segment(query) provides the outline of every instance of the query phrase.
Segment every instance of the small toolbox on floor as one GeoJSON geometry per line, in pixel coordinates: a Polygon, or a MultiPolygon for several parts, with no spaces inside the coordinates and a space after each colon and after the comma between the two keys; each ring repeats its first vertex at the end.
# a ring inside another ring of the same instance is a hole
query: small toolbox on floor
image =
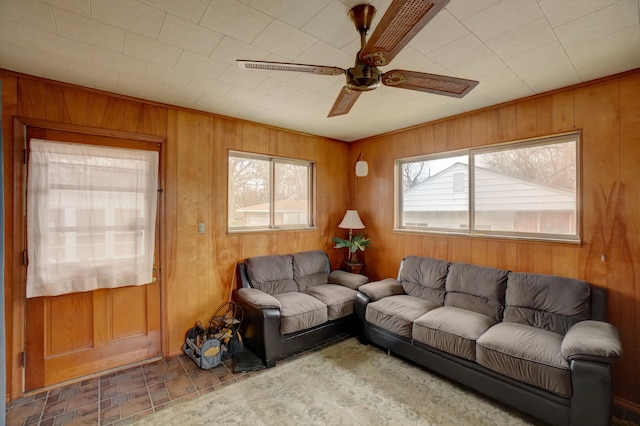
{"type": "Polygon", "coordinates": [[[243,350],[242,338],[240,334],[240,328],[243,317],[243,310],[233,302],[227,302],[218,308],[205,327],[198,321],[195,326],[187,330],[183,350],[196,364],[199,368],[210,369],[218,365],[225,359],[231,358],[243,350]]]}

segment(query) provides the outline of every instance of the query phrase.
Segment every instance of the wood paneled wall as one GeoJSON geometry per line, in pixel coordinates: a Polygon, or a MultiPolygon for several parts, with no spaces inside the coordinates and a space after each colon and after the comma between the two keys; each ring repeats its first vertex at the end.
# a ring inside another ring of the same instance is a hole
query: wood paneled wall
{"type": "Polygon", "coordinates": [[[164,238],[166,287],[167,316],[165,345],[173,354],[180,350],[185,331],[196,319],[207,320],[218,305],[229,298],[231,289],[235,286],[235,263],[240,260],[255,255],[286,253],[323,248],[330,256],[332,265],[337,268],[344,253],[332,248],[331,239],[338,231],[337,226],[348,206],[348,144],[323,138],[307,136],[250,123],[188,111],[171,109],[169,113],[169,128],[166,173],[166,234],[164,238]],[[227,234],[227,154],[229,149],[316,161],[317,187],[317,230],[292,232],[227,234]],[[205,223],[206,233],[201,235],[196,232],[199,222],[205,223]]]}
{"type": "Polygon", "coordinates": [[[345,253],[332,248],[331,238],[341,232],[337,226],[349,205],[349,147],[346,143],[325,138],[309,136],[257,124],[127,98],[0,70],[3,86],[3,130],[5,162],[5,207],[8,214],[4,235],[13,236],[5,241],[5,275],[8,395],[12,398],[20,397],[22,387],[21,352],[24,346],[24,269],[21,264],[24,243],[20,226],[21,205],[14,205],[14,178],[22,167],[22,145],[13,143],[12,116],[18,116],[30,119],[115,131],[122,131],[166,137],[161,159],[163,189],[161,205],[160,256],[162,300],[163,355],[180,354],[185,332],[197,320],[206,322],[220,304],[228,300],[235,282],[235,263],[249,256],[321,249],[327,251],[333,266],[337,268],[345,253]],[[315,161],[317,188],[316,194],[317,226],[314,230],[233,234],[227,234],[227,153],[229,149],[254,152],[315,161]],[[206,234],[197,234],[197,225],[200,221],[206,225],[206,234]]]}
{"type": "Polygon", "coordinates": [[[366,252],[367,274],[373,279],[395,277],[401,258],[411,254],[523,271],[552,274],[583,279],[608,290],[609,304],[609,320],[619,328],[626,353],[614,369],[615,397],[617,403],[640,414],[640,166],[640,70],[616,77],[515,102],[353,143],[350,154],[352,162],[361,154],[369,163],[369,177],[360,178],[352,177],[352,207],[358,209],[368,234],[375,243],[366,252]],[[521,242],[512,240],[415,234],[394,231],[394,160],[417,155],[469,148],[577,130],[582,130],[581,170],[582,174],[582,244],[578,246],[564,244],[521,242]]]}

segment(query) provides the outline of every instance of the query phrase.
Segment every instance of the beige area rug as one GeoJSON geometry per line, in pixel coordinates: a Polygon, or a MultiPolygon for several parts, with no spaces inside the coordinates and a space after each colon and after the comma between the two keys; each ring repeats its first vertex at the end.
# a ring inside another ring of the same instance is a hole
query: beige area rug
{"type": "Polygon", "coordinates": [[[371,345],[362,345],[353,337],[341,342],[261,372],[255,376],[215,392],[163,410],[140,420],[136,425],[402,425],[529,425],[534,420],[460,387],[429,372],[371,345]]]}

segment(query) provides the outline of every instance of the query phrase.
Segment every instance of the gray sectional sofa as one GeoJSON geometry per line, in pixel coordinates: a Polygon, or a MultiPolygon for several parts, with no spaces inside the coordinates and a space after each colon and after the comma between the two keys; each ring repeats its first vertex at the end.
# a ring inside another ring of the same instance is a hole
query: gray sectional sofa
{"type": "Polygon", "coordinates": [[[339,270],[331,271],[327,254],[322,251],[308,251],[292,254],[251,257],[237,264],[236,272],[239,289],[233,293],[234,301],[244,309],[242,329],[244,344],[260,356],[267,367],[274,367],[278,358],[311,347],[316,343],[344,332],[355,334],[358,329],[358,320],[354,312],[357,287],[368,282],[368,277],[339,270]]]}
{"type": "Polygon", "coordinates": [[[387,279],[362,285],[357,294],[356,311],[362,323],[361,340],[365,343],[370,342],[550,424],[563,425],[607,425],[610,421],[612,397],[612,366],[623,353],[617,329],[606,321],[606,292],[583,281],[555,276],[516,272],[422,257],[410,256],[402,261],[397,279],[387,279]]]}

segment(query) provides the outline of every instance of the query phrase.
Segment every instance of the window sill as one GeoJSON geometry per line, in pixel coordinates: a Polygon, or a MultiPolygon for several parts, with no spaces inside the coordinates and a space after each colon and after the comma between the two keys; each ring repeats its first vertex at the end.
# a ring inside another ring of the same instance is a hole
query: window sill
{"type": "Polygon", "coordinates": [[[257,228],[235,229],[227,229],[227,234],[237,234],[260,233],[287,232],[295,232],[316,231],[318,228],[314,226],[310,227],[285,227],[263,228],[257,228]]]}
{"type": "Polygon", "coordinates": [[[527,243],[542,244],[540,243],[565,245],[574,247],[577,246],[582,246],[581,240],[575,240],[547,237],[537,237],[513,235],[502,235],[479,233],[458,232],[452,231],[453,232],[430,230],[423,230],[399,228],[394,228],[393,233],[412,234],[449,237],[496,240],[500,240],[527,243]]]}

